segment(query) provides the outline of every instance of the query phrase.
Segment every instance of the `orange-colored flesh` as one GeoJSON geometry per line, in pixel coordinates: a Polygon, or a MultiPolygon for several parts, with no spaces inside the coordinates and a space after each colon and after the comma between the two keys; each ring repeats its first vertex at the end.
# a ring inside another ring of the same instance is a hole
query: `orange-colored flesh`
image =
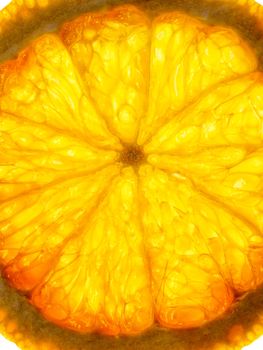
{"type": "Polygon", "coordinates": [[[207,25],[182,13],[174,12],[157,17],[151,22],[143,12],[132,6],[121,6],[110,11],[86,14],[63,26],[58,34],[47,34],[34,41],[16,59],[0,66],[0,258],[4,274],[13,286],[28,293],[30,300],[48,319],[62,326],[83,332],[98,331],[107,334],[133,334],[142,332],[156,322],[168,328],[186,328],[199,326],[222,315],[234,301],[235,291],[242,293],[253,289],[263,282],[263,200],[263,74],[257,71],[257,59],[252,49],[231,29],[207,25]],[[127,144],[139,144],[146,155],[147,161],[135,168],[119,162],[121,152],[127,144]]]}

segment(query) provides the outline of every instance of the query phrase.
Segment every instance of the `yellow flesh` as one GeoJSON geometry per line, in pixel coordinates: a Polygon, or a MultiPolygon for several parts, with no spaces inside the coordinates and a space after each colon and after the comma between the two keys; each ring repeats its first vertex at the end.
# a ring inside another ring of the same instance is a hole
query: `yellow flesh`
{"type": "Polygon", "coordinates": [[[254,289],[263,281],[263,181],[263,74],[257,71],[257,60],[252,50],[231,29],[209,26],[183,14],[175,12],[159,16],[151,23],[145,14],[132,6],[123,6],[110,11],[85,15],[63,26],[59,34],[47,34],[38,39],[20,54],[17,60],[5,63],[0,68],[0,258],[5,276],[17,289],[29,292],[29,299],[47,318],[60,325],[83,332],[96,331],[108,334],[132,334],[141,332],[156,322],[169,328],[185,328],[199,326],[221,315],[233,303],[235,291],[244,292],[254,289]],[[128,145],[140,145],[145,155],[145,161],[135,166],[119,161],[128,145]]]}

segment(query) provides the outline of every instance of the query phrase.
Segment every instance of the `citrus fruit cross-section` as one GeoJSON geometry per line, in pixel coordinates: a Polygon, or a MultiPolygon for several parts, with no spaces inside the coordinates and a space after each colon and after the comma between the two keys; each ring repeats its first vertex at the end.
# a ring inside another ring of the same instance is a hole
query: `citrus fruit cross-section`
{"type": "Polygon", "coordinates": [[[34,40],[14,59],[0,65],[0,260],[3,274],[12,286],[25,293],[32,304],[49,320],[58,325],[80,332],[98,332],[110,335],[128,335],[141,333],[155,324],[173,329],[198,327],[223,315],[234,304],[236,296],[258,288],[263,280],[263,74],[259,71],[257,58],[252,48],[231,28],[209,25],[186,14],[174,11],[161,14],[152,19],[136,7],[125,5],[107,10],[87,13],[63,25],[57,33],[46,34],[34,40]]]}

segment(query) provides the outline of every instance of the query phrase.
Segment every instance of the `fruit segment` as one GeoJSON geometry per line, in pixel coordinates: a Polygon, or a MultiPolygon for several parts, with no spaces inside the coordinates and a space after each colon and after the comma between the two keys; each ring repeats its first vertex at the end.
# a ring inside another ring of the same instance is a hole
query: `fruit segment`
{"type": "Polygon", "coordinates": [[[163,125],[152,139],[144,148],[146,153],[165,153],[186,155],[195,153],[207,148],[211,148],[226,146],[239,146],[244,147],[248,150],[252,150],[262,145],[263,137],[263,97],[263,73],[253,73],[244,77],[222,84],[206,94],[179,114],[175,118],[163,125]]]}
{"type": "Polygon", "coordinates": [[[73,237],[68,241],[51,273],[42,286],[34,290],[32,297],[32,302],[39,307],[46,317],[64,326],[81,331],[98,331],[109,334],[134,334],[142,331],[153,324],[153,316],[148,263],[145,257],[142,236],[138,216],[137,180],[132,168],[125,168],[121,175],[114,179],[107,193],[101,200],[96,211],[85,221],[81,230],[81,234],[73,237]]]}
{"type": "Polygon", "coordinates": [[[140,186],[142,213],[146,249],[150,264],[152,280],[152,285],[156,316],[160,323],[168,327],[183,328],[199,326],[223,313],[233,301],[232,291],[245,292],[255,288],[263,282],[263,273],[261,267],[263,262],[262,243],[262,236],[258,248],[256,239],[260,239],[257,229],[224,204],[212,197],[207,196],[194,188],[191,181],[175,174],[171,175],[150,166],[143,166],[140,171],[140,186]]]}
{"type": "Polygon", "coordinates": [[[231,29],[217,26],[210,26],[190,16],[177,12],[160,15],[153,22],[151,40],[150,73],[149,105],[146,117],[142,122],[138,139],[138,144],[144,144],[167,120],[177,119],[177,113],[196,99],[205,91],[220,82],[235,78],[246,73],[253,72],[257,67],[257,58],[249,46],[231,29]]]}
{"type": "MultiPolygon", "coordinates": [[[[223,203],[236,217],[240,217],[242,221],[248,224],[252,229],[251,233],[244,235],[248,244],[242,251],[246,253],[246,260],[253,268],[253,273],[254,277],[247,286],[253,288],[262,283],[263,249],[263,159],[263,149],[261,148],[253,152],[248,153],[243,160],[234,165],[216,172],[210,176],[199,177],[195,177],[196,187],[211,196],[216,197],[219,202],[223,203]]],[[[240,252],[236,252],[240,262],[245,260],[241,256],[240,252]]]]}
{"type": "Polygon", "coordinates": [[[69,178],[44,186],[37,190],[32,190],[27,193],[5,201],[1,201],[0,208],[0,263],[5,266],[3,270],[4,275],[8,278],[12,285],[21,290],[30,290],[40,283],[46,274],[51,272],[63,249],[70,237],[79,237],[79,234],[92,212],[98,204],[102,196],[110,184],[112,180],[119,172],[119,166],[109,166],[108,168],[97,172],[91,175],[69,178]]]}
{"type": "Polygon", "coordinates": [[[263,248],[263,164],[263,149],[261,148],[248,154],[244,159],[234,166],[227,169],[223,169],[210,177],[205,177],[201,179],[197,178],[195,180],[199,185],[200,187],[205,188],[207,192],[218,197],[222,201],[227,203],[232,208],[233,208],[254,226],[258,233],[253,237],[254,243],[254,248],[255,252],[263,248]]]}
{"type": "MultiPolygon", "coordinates": [[[[155,307],[155,316],[161,325],[171,328],[186,328],[200,326],[204,323],[221,315],[233,301],[232,286],[232,271],[229,271],[225,258],[223,248],[237,246],[240,234],[231,221],[232,217],[218,208],[216,204],[205,199],[194,190],[188,180],[179,179],[168,175],[164,172],[148,166],[140,168],[140,187],[142,214],[146,251],[149,259],[152,279],[152,290],[155,307]],[[231,246],[224,234],[225,228],[238,234],[232,238],[231,246]],[[217,211],[221,212],[217,218],[217,211]]],[[[238,272],[242,266],[235,265],[236,261],[232,260],[238,272]]]]}
{"type": "Polygon", "coordinates": [[[133,143],[136,137],[140,120],[145,115],[147,102],[148,90],[150,39],[149,21],[144,13],[132,6],[127,5],[105,12],[90,13],[80,17],[76,20],[64,25],[60,33],[62,39],[69,51],[77,68],[85,83],[85,89],[93,101],[97,111],[104,117],[110,129],[125,143],[133,143]]]}
{"type": "Polygon", "coordinates": [[[58,180],[71,177],[85,172],[89,173],[95,171],[112,163],[117,159],[117,152],[108,150],[97,149],[91,146],[82,139],[67,135],[63,132],[58,132],[51,127],[44,124],[31,121],[25,118],[19,117],[13,114],[0,113],[0,195],[1,201],[14,197],[58,180]]]}
{"type": "Polygon", "coordinates": [[[120,149],[119,141],[109,132],[103,119],[100,118],[90,98],[85,93],[83,85],[78,73],[72,62],[70,56],[58,37],[52,34],[46,34],[35,41],[28,48],[21,52],[16,60],[8,62],[0,66],[0,110],[14,115],[23,122],[24,118],[35,123],[46,124],[61,132],[62,130],[66,133],[83,139],[90,144],[97,146],[113,149],[120,149]]]}
{"type": "Polygon", "coordinates": [[[239,164],[241,162],[251,153],[246,148],[244,144],[243,148],[240,144],[240,146],[221,146],[208,148],[188,154],[180,154],[179,152],[174,154],[150,154],[147,159],[150,164],[163,170],[171,174],[175,174],[189,177],[194,181],[200,179],[204,180],[209,178],[213,179],[218,173],[222,173],[232,167],[239,164]]]}
{"type": "Polygon", "coordinates": [[[243,216],[244,220],[248,220],[250,224],[254,226],[257,231],[255,238],[255,248],[261,249],[263,241],[263,175],[263,151],[262,147],[253,151],[245,148],[232,147],[228,146],[201,151],[192,155],[186,156],[160,155],[152,155],[148,157],[148,161],[152,164],[170,173],[179,176],[185,176],[191,179],[195,187],[211,196],[214,196],[224,203],[238,214],[243,216]]]}

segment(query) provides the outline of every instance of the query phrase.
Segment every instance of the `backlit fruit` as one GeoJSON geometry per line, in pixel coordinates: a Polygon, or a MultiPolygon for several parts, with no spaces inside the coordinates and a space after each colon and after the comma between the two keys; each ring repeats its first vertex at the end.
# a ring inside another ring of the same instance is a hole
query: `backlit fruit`
{"type": "MultiPolygon", "coordinates": [[[[213,24],[174,8],[151,12],[140,6],[124,4],[84,13],[62,24],[56,32],[39,35],[21,50],[17,58],[3,62],[0,66],[0,256],[2,275],[13,288],[23,293],[37,311],[64,333],[74,330],[75,343],[69,349],[89,348],[88,341],[92,342],[92,348],[145,349],[153,347],[142,339],[147,334],[159,329],[161,347],[167,344],[167,340],[190,329],[203,336],[215,337],[215,341],[200,344],[197,340],[186,348],[225,348],[222,341],[238,346],[251,337],[241,319],[229,322],[228,315],[234,314],[238,300],[260,288],[263,280],[263,75],[261,71],[260,34],[256,43],[226,25],[213,24]],[[87,343],[76,343],[83,333],[87,343]],[[226,334],[220,343],[217,331],[226,334]]],[[[8,321],[5,313],[6,333],[16,333],[17,323],[8,321]]],[[[65,348],[45,336],[43,348],[65,348]]],[[[22,11],[37,4],[26,1],[23,5],[18,3],[22,11]]],[[[25,345],[23,335],[18,342],[27,349],[35,345],[25,345]]],[[[250,7],[255,13],[261,9],[251,2],[250,7]]],[[[181,350],[185,346],[177,340],[181,350]]],[[[7,15],[3,13],[3,24],[7,15]]]]}

